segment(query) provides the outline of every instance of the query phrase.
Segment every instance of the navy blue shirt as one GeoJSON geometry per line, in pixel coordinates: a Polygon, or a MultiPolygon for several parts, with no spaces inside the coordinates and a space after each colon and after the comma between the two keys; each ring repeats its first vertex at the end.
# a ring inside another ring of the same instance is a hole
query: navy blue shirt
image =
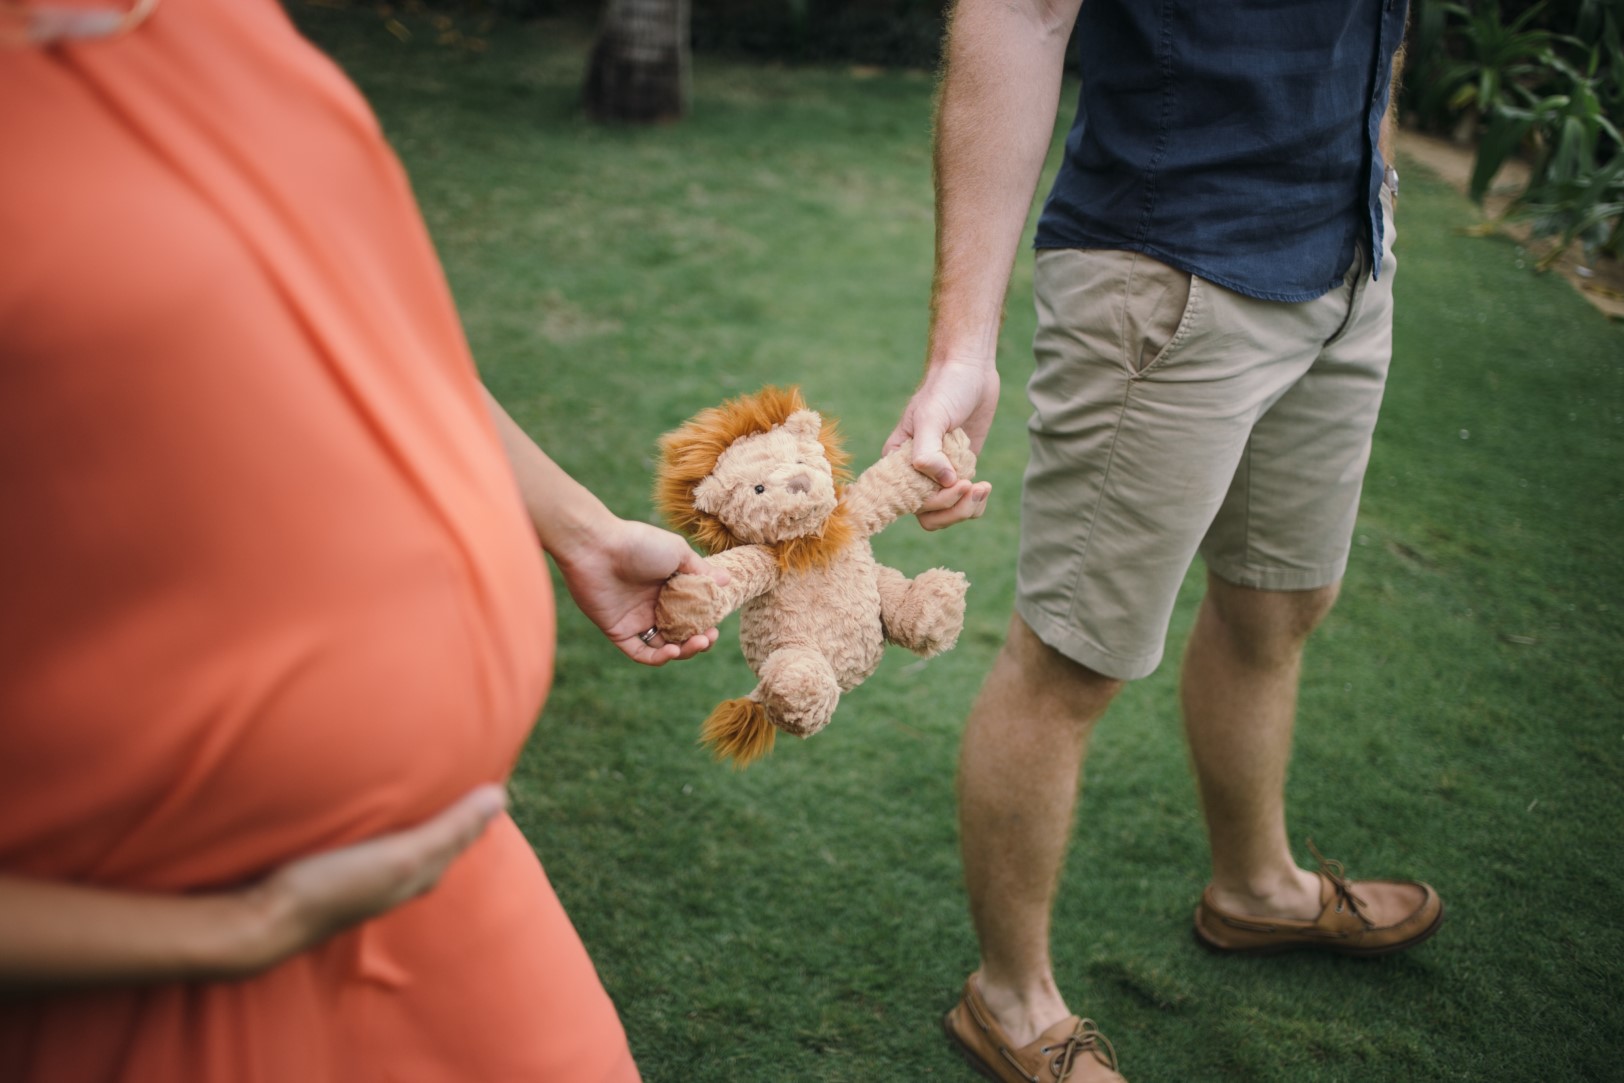
{"type": "Polygon", "coordinates": [[[1402,40],[1408,0],[1084,0],[1076,30],[1083,83],[1062,166],[1039,220],[1035,247],[1133,249],[1242,293],[1268,300],[1310,300],[1341,284],[1361,237],[1374,253],[1383,250],[1379,196],[1385,167],[1375,143],[1388,98],[1393,53],[1402,40]]]}

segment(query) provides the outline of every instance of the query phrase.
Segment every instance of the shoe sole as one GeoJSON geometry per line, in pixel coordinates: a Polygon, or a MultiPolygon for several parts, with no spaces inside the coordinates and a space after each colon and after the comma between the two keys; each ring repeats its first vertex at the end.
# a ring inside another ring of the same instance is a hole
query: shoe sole
{"type": "Polygon", "coordinates": [[[951,1008],[942,1018],[942,1029],[949,1043],[968,1065],[980,1075],[997,1083],[1004,1083],[1003,1078],[997,1074],[972,1050],[961,1040],[953,1026],[951,1008]]]}
{"type": "Polygon", "coordinates": [[[1439,912],[1432,923],[1425,929],[1409,939],[1374,948],[1338,946],[1334,943],[1309,940],[1296,940],[1244,948],[1231,948],[1220,945],[1208,939],[1197,924],[1192,926],[1192,931],[1198,943],[1212,953],[1227,956],[1269,956],[1301,950],[1313,950],[1353,957],[1378,957],[1397,953],[1417,946],[1434,936],[1443,923],[1445,915],[1444,905],[1440,899],[1439,912]]]}

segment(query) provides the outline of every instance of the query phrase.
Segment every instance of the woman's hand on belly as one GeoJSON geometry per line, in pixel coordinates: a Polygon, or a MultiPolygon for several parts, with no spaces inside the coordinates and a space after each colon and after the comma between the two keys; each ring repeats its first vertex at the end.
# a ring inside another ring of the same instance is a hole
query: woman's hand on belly
{"type": "Polygon", "coordinates": [[[449,808],[413,828],[295,860],[255,884],[233,891],[199,895],[159,894],[107,890],[62,882],[0,875],[0,993],[191,980],[225,980],[250,976],[323,942],[335,934],[428,892],[505,806],[504,790],[492,783],[475,789],[449,808]]]}
{"type": "Polygon", "coordinates": [[[453,862],[481,836],[490,820],[505,808],[506,798],[501,786],[482,785],[436,816],[415,827],[294,861],[240,894],[261,913],[268,941],[259,949],[268,956],[257,970],[309,948],[354,925],[384,913],[431,890],[453,862]]]}

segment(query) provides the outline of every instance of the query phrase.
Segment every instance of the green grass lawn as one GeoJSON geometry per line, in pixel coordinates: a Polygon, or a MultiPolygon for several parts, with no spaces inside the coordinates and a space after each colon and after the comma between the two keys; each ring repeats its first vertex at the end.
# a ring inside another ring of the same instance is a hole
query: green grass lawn
{"type": "MultiPolygon", "coordinates": [[[[1624,339],[1557,278],[1535,276],[1512,243],[1461,237],[1474,212],[1460,197],[1408,170],[1402,209],[1396,358],[1342,601],[1308,649],[1290,794],[1294,831],[1364,876],[1423,875],[1444,894],[1450,917],[1439,937],[1411,954],[1372,962],[1302,955],[1262,961],[1215,958],[1195,946],[1188,919],[1206,877],[1204,836],[1181,739],[1173,664],[1129,689],[1097,732],[1056,922],[1056,973],[1074,1003],[1114,1039],[1131,1080],[1616,1080],[1624,1047],[1624,856],[1624,559],[1624,339]]],[[[927,74],[751,66],[700,57],[690,120],[645,131],[592,127],[575,108],[589,32],[564,24],[494,25],[483,54],[441,45],[427,17],[403,15],[404,43],[371,11],[299,7],[297,16],[363,86],[412,175],[490,387],[555,457],[624,516],[647,517],[656,437],[702,407],[769,382],[801,384],[812,404],[840,418],[858,467],[875,457],[919,373],[932,245],[927,74]]],[[[712,704],[753,686],[730,621],[711,655],[654,672],[630,665],[562,600],[558,681],[514,779],[515,810],[596,960],[650,1083],[971,1079],[939,1035],[938,1020],[976,959],[957,862],[953,777],[961,720],[1000,641],[1011,598],[1032,316],[1029,257],[1017,269],[1001,351],[1006,396],[982,462],[996,492],[984,521],[933,536],[903,522],[877,541],[880,558],[910,573],[940,562],[972,578],[968,627],[956,651],[927,663],[899,651],[845,702],[830,729],[740,774],[711,762],[693,740],[712,704]]],[[[1175,617],[1169,656],[1177,658],[1200,590],[1193,571],[1175,617]]]]}

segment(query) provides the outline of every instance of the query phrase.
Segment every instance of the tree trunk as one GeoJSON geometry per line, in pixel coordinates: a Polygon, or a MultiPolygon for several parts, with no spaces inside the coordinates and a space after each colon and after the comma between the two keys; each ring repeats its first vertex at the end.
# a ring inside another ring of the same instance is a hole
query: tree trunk
{"type": "Polygon", "coordinates": [[[602,26],[592,53],[584,89],[584,103],[588,114],[596,120],[648,123],[678,119],[687,112],[690,63],[689,0],[606,0],[602,26]]]}

